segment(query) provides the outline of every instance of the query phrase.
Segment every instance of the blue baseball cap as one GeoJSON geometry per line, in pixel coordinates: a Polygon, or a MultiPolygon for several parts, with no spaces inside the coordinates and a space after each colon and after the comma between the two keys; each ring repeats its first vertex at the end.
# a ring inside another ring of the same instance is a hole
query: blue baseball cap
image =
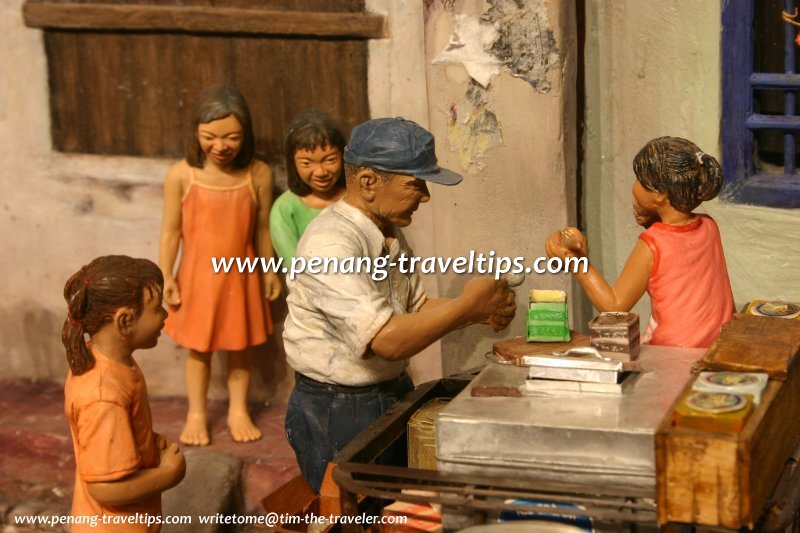
{"type": "Polygon", "coordinates": [[[399,118],[383,118],[370,120],[357,126],[352,130],[349,142],[344,151],[344,161],[352,165],[372,168],[387,172],[412,175],[422,180],[444,185],[456,185],[462,181],[462,176],[450,170],[438,166],[433,135],[428,131],[412,121],[399,118]]]}

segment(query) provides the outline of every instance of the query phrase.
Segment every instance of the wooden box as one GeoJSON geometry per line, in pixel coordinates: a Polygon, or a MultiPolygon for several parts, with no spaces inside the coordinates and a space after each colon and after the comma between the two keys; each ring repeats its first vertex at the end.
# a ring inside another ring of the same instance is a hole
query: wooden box
{"type": "Polygon", "coordinates": [[[603,312],[598,316],[593,318],[589,323],[591,345],[601,352],[611,352],[615,354],[626,354],[629,360],[636,359],[640,352],[640,325],[638,315],[634,313],[620,312],[603,312]]]}
{"type": "MultiPolygon", "coordinates": [[[[766,372],[771,376],[759,404],[746,419],[740,431],[715,432],[714,423],[705,428],[681,427],[675,424],[677,401],[663,419],[656,435],[656,456],[659,524],[680,523],[732,528],[753,527],[775,487],[786,462],[800,434],[800,371],[797,354],[800,349],[800,322],[737,314],[733,320],[724,326],[720,336],[696,367],[700,370],[766,372]]],[[[695,378],[691,378],[684,391],[690,391],[695,378]]]]}
{"type": "Polygon", "coordinates": [[[797,354],[800,343],[800,324],[796,321],[742,314],[736,314],[730,322],[724,325],[720,335],[697,366],[700,370],[717,371],[765,372],[773,379],[786,379],[788,371],[797,354]]]}

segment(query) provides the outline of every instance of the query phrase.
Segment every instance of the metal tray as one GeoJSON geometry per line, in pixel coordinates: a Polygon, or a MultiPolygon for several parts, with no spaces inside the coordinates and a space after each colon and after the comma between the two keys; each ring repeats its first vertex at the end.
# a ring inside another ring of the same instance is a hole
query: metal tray
{"type": "Polygon", "coordinates": [[[525,395],[540,394],[551,394],[572,395],[576,393],[623,394],[633,387],[638,375],[633,373],[626,372],[621,375],[619,383],[588,382],[552,379],[538,379],[530,378],[526,379],[525,385],[520,392],[525,395]]]}
{"type": "Polygon", "coordinates": [[[531,368],[512,365],[488,364],[468,387],[442,410],[437,421],[437,461],[440,471],[449,473],[499,475],[518,478],[601,484],[617,487],[650,489],[655,496],[655,432],[665,413],[689,379],[691,365],[703,356],[704,349],[682,349],[644,345],[640,356],[641,370],[630,389],[621,394],[605,394],[574,392],[567,396],[544,392],[517,397],[471,397],[471,388],[489,384],[523,388],[531,368]]]}
{"type": "Polygon", "coordinates": [[[596,349],[588,347],[570,349],[565,352],[557,353],[550,355],[538,355],[526,356],[522,358],[522,364],[529,366],[529,378],[597,383],[617,384],[621,382],[623,373],[641,370],[639,361],[631,361],[623,362],[605,357],[596,349]]]}

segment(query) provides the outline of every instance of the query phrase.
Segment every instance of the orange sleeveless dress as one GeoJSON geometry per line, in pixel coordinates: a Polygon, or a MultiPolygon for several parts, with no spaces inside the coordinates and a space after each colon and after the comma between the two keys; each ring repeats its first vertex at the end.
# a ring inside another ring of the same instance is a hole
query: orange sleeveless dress
{"type": "Polygon", "coordinates": [[[264,343],[273,330],[268,302],[263,295],[260,268],[253,273],[239,273],[234,265],[227,273],[214,273],[212,258],[255,258],[254,245],[257,199],[250,169],[243,184],[230,187],[215,187],[201,184],[196,181],[194,168],[190,168],[190,182],[182,200],[181,215],[181,258],[176,280],[180,291],[181,305],[171,308],[164,329],[179,345],[201,352],[220,350],[238,350],[264,343]]]}
{"type": "Polygon", "coordinates": [[[708,348],[719,335],[722,325],[732,318],[735,308],[719,230],[713,218],[707,215],[697,215],[694,221],[684,226],[674,226],[657,222],[639,236],[651,249],[653,256],[647,287],[652,309],[650,323],[642,339],[643,343],[691,348],[708,348]]]}

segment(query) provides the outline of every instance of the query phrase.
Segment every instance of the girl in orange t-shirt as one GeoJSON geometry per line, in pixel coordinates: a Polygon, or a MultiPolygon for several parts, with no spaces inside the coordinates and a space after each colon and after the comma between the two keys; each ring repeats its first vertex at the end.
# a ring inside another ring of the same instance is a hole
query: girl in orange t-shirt
{"type": "MultiPolygon", "coordinates": [[[[705,348],[718,336],[721,326],[730,319],[735,309],[719,232],[711,216],[692,213],[700,204],[717,196],[721,188],[723,179],[719,163],[689,140],[672,137],[661,137],[648,142],[634,158],[633,213],[637,223],[647,229],[641,235],[615,285],[611,287],[593,266],[575,275],[593,304],[599,311],[629,311],[647,290],[651,298],[652,314],[643,342],[658,345],[705,348]]],[[[551,257],[585,257],[587,253],[586,239],[575,227],[550,235],[546,243],[547,254],[551,257]]]]}
{"type": "Polygon", "coordinates": [[[161,493],[179,483],[185,474],[185,461],[177,446],[167,438],[154,433],[144,377],[132,356],[133,350],[151,348],[156,345],[167,314],[161,301],[163,281],[159,268],[152,261],[121,256],[104,256],[96,259],[73,275],[65,285],[64,296],[68,304],[68,315],[61,334],[70,369],[65,386],[65,414],[68,420],[75,453],[76,471],[70,531],[115,532],[153,532],[161,530],[161,493]],[[88,346],[84,335],[90,335],[88,346]]]}
{"type": "Polygon", "coordinates": [[[247,401],[251,372],[251,347],[265,342],[273,328],[267,299],[275,300],[281,289],[276,272],[238,272],[236,261],[255,261],[257,257],[269,259],[273,253],[269,229],[269,212],[272,201],[272,174],[267,164],[254,159],[254,136],[249,110],[243,96],[235,88],[219,85],[205,89],[195,107],[186,159],[173,165],[164,180],[164,214],[160,240],[159,261],[164,278],[164,301],[172,307],[165,329],[180,345],[189,349],[185,372],[189,409],[180,442],[191,445],[209,444],[206,403],[212,352],[220,350],[228,351],[227,381],[229,394],[228,425],[233,439],[239,443],[261,439],[261,432],[254,424],[248,412],[247,401]],[[213,260],[235,261],[230,270],[214,272],[213,260]],[[177,275],[173,273],[180,245],[181,257],[177,275]]]}

